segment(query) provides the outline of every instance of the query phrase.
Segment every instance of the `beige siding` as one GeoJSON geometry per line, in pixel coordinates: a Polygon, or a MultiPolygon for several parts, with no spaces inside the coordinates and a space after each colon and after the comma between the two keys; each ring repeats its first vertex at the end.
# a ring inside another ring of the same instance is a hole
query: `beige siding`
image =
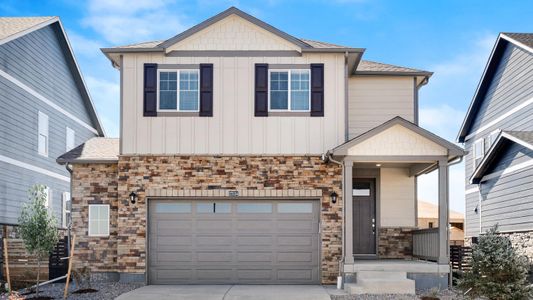
{"type": "Polygon", "coordinates": [[[425,155],[429,156],[436,155],[447,155],[447,149],[409,129],[397,124],[354,146],[348,150],[348,155],[369,156],[374,156],[378,155],[389,156],[398,156],[402,155],[409,156],[415,156],[425,155]]]}
{"type": "Polygon", "coordinates": [[[400,116],[409,121],[414,122],[414,81],[413,77],[371,76],[354,76],[349,79],[349,134],[350,138],[357,136],[397,116],[400,116]]]}
{"type": "Polygon", "coordinates": [[[167,49],[167,51],[180,50],[273,50],[293,50],[300,51],[299,47],[264,29],[236,15],[232,15],[173,45],[167,49]]]}
{"type": "Polygon", "coordinates": [[[124,59],[122,140],[122,154],[195,154],[248,155],[279,154],[285,155],[302,154],[320,154],[344,142],[344,54],[305,54],[300,57],[167,57],[162,54],[125,54],[124,59]],[[325,63],[325,117],[287,117],[254,117],[254,63],[287,64],[325,63]],[[143,117],[143,64],[150,62],[165,64],[189,64],[214,63],[214,117],[143,117]]]}
{"type": "Polygon", "coordinates": [[[382,168],[380,175],[380,225],[383,227],[398,227],[403,226],[407,227],[416,226],[415,207],[415,177],[409,177],[409,168],[382,168]]]}

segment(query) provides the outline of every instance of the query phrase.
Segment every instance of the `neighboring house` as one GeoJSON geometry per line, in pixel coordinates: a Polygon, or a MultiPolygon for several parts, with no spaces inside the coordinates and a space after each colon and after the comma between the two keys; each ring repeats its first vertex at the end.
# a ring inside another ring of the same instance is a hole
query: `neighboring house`
{"type": "MultiPolygon", "coordinates": [[[[438,225],[438,205],[433,203],[420,200],[418,200],[418,212],[417,216],[418,220],[418,228],[424,229],[431,228],[436,228],[438,225]]],[[[464,214],[451,210],[449,212],[450,234],[450,245],[464,245],[464,214]]]]}
{"type": "Polygon", "coordinates": [[[57,162],[73,165],[73,228],[77,236],[76,259],[96,272],[118,275],[121,280],[139,280],[151,284],[206,283],[306,284],[333,283],[341,273],[349,281],[355,273],[359,282],[344,285],[350,292],[414,292],[416,279],[419,288],[425,282],[435,285],[447,283],[448,264],[447,219],[447,165],[464,155],[462,149],[418,126],[418,89],[428,82],[431,72],[361,60],[364,49],[295,38],[235,8],[231,8],[167,40],[102,49],[121,74],[121,110],[120,141],[96,138],[60,157],[57,162]],[[416,176],[439,168],[441,213],[439,232],[411,233],[416,227],[416,176]],[[436,261],[432,263],[416,262],[414,256],[423,256],[436,261]],[[375,270],[392,272],[391,276],[376,276],[375,270]]]}
{"type": "Polygon", "coordinates": [[[526,251],[533,260],[533,246],[528,242],[533,236],[533,33],[501,33],[498,37],[458,136],[458,141],[464,144],[469,153],[465,159],[466,189],[466,236],[469,241],[494,225],[498,225],[499,231],[511,235],[513,242],[520,247],[529,248],[526,251]]]}
{"type": "Polygon", "coordinates": [[[0,224],[16,224],[19,216],[22,204],[28,201],[28,189],[35,184],[42,184],[46,186],[48,195],[47,205],[58,217],[59,225],[66,226],[66,204],[70,197],[70,174],[65,168],[56,163],[56,157],[95,136],[104,136],[104,133],[59,18],[55,17],[0,17],[0,24],[0,224]]]}

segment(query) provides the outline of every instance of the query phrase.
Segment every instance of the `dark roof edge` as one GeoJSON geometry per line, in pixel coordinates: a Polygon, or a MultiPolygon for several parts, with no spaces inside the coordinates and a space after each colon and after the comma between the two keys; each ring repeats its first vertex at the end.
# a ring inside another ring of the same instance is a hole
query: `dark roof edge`
{"type": "Polygon", "coordinates": [[[433,74],[433,72],[423,71],[415,72],[393,71],[356,71],[351,75],[358,76],[381,76],[385,75],[402,76],[424,76],[431,77],[433,74]]]}
{"type": "Polygon", "coordinates": [[[69,164],[80,164],[93,163],[98,164],[113,163],[118,162],[118,158],[116,159],[65,159],[59,158],[55,161],[59,164],[63,165],[68,163],[69,164]]]}
{"type": "Polygon", "coordinates": [[[493,161],[495,157],[499,152],[499,150],[505,141],[510,141],[516,143],[533,150],[533,146],[532,144],[502,130],[498,136],[495,141],[474,171],[469,180],[471,184],[476,184],[480,183],[483,177],[493,161]]]}
{"type": "Polygon", "coordinates": [[[233,6],[224,11],[212,17],[207,19],[200,23],[171,38],[166,40],[158,46],[162,48],[166,48],[172,45],[221,20],[230,15],[235,14],[264,29],[286,40],[303,48],[309,48],[310,45],[293,36],[286,33],[278,29],[267,23],[260,20],[255,17],[244,12],[233,6]]]}

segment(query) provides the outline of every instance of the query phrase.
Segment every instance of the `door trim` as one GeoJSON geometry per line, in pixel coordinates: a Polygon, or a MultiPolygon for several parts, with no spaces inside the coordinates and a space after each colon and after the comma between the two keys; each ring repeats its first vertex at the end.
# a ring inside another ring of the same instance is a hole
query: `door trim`
{"type": "MultiPolygon", "coordinates": [[[[354,167],[353,171],[352,180],[357,178],[366,179],[375,179],[375,203],[376,227],[375,244],[376,254],[352,254],[355,259],[379,259],[379,243],[381,223],[381,212],[380,214],[381,206],[381,195],[380,168],[356,168],[354,167]]],[[[354,219],[351,223],[353,224],[354,219]]]]}

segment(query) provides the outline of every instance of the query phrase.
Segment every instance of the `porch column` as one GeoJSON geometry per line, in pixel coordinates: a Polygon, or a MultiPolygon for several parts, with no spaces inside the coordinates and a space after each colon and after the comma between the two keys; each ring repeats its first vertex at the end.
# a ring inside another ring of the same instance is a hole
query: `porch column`
{"type": "Polygon", "coordinates": [[[353,187],[353,161],[345,160],[344,163],[344,175],[343,194],[345,214],[345,262],[349,264],[350,263],[354,263],[353,254],[353,202],[352,193],[353,187]]]}
{"type": "Polygon", "coordinates": [[[438,264],[449,264],[449,235],[448,231],[449,225],[449,217],[448,182],[448,163],[447,158],[439,160],[438,165],[438,176],[439,180],[438,187],[439,197],[438,195],[439,205],[439,220],[438,218],[439,226],[439,247],[438,264]]]}

